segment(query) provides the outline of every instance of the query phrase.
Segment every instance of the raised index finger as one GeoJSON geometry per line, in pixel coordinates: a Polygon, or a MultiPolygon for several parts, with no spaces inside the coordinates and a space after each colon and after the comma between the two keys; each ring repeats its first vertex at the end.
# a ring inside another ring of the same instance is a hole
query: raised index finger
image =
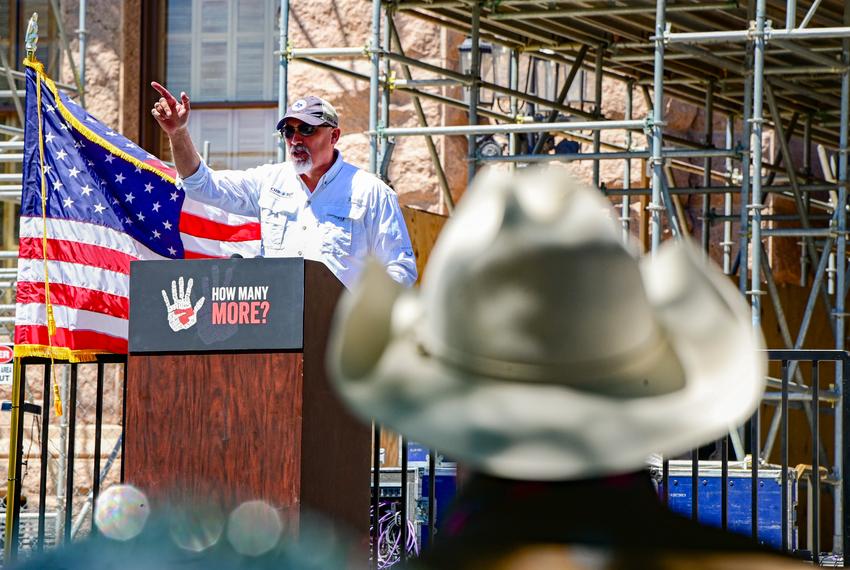
{"type": "Polygon", "coordinates": [[[165,98],[170,105],[173,105],[177,103],[177,101],[173,95],[162,85],[152,80],[151,85],[161,96],[165,98]]]}

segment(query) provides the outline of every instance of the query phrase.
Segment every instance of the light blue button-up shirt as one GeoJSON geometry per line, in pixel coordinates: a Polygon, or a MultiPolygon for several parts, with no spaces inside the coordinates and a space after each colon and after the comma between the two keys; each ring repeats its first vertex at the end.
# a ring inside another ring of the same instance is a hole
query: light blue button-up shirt
{"type": "Polygon", "coordinates": [[[412,247],[396,193],[376,177],[344,161],[337,150],[335,162],[319,181],[314,191],[310,191],[288,162],[262,165],[245,171],[213,170],[203,163],[193,175],[178,181],[191,198],[235,213],[260,217],[262,239],[262,255],[266,257],[300,257],[324,263],[347,288],[352,288],[368,255],[375,256],[395,281],[410,286],[417,280],[417,270],[412,247]]]}

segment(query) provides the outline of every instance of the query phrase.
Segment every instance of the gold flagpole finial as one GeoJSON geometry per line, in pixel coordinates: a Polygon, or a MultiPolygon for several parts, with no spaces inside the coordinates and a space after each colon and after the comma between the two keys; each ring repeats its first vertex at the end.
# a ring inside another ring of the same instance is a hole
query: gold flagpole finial
{"type": "Polygon", "coordinates": [[[34,12],[28,23],[25,39],[25,47],[28,60],[35,60],[35,53],[37,49],[38,35],[38,16],[37,12],[34,12]]]}

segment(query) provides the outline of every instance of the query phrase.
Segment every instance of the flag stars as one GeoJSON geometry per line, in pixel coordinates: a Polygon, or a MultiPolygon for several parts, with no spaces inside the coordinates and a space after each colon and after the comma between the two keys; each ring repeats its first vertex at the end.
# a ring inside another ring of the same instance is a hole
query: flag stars
{"type": "Polygon", "coordinates": [[[58,190],[62,188],[63,186],[62,182],[58,180],[55,180],[53,184],[53,188],[54,190],[58,190]]]}
{"type": "Polygon", "coordinates": [[[169,254],[173,256],[176,256],[177,252],[173,247],[169,247],[168,250],[169,254]]]}
{"type": "Polygon", "coordinates": [[[70,208],[74,203],[74,201],[69,197],[63,201],[63,205],[67,208],[70,208]]]}
{"type": "Polygon", "coordinates": [[[63,160],[67,157],[67,153],[63,150],[65,149],[60,149],[59,152],[56,153],[56,158],[62,160],[63,160]]]}
{"type": "Polygon", "coordinates": [[[137,173],[141,173],[142,171],[141,167],[137,165],[136,164],[135,171],[137,173]]]}
{"type": "Polygon", "coordinates": [[[51,132],[52,133],[48,133],[45,137],[46,142],[51,143],[55,137],[55,135],[51,132]]]}
{"type": "Polygon", "coordinates": [[[167,231],[172,229],[172,225],[170,221],[166,220],[163,223],[163,225],[167,231]]]}
{"type": "Polygon", "coordinates": [[[142,212],[138,212],[137,215],[137,219],[138,217],[139,221],[144,221],[145,219],[145,217],[143,213],[142,212]]]}
{"type": "Polygon", "coordinates": [[[103,212],[106,208],[100,203],[98,203],[94,205],[94,207],[95,213],[103,215],[102,214],[103,212]]]}
{"type": "Polygon", "coordinates": [[[154,238],[159,239],[161,236],[160,232],[157,230],[153,230],[152,235],[154,238]]]}
{"type": "Polygon", "coordinates": [[[60,124],[60,130],[61,128],[64,132],[65,131],[69,130],[69,128],[67,124],[63,123],[60,124]]]}
{"type": "Polygon", "coordinates": [[[132,204],[132,203],[135,198],[135,197],[132,192],[125,195],[125,199],[128,203],[132,204]]]}
{"type": "Polygon", "coordinates": [[[43,169],[43,173],[46,175],[49,174],[52,169],[52,165],[46,164],[48,165],[44,165],[43,169]]]}
{"type": "Polygon", "coordinates": [[[123,174],[119,173],[118,173],[115,178],[115,181],[118,183],[123,183],[126,177],[123,174]]]}
{"type": "Polygon", "coordinates": [[[175,191],[170,194],[170,200],[173,201],[177,201],[179,197],[179,193],[176,191],[175,191]]]}
{"type": "Polygon", "coordinates": [[[159,202],[155,202],[152,206],[152,210],[155,212],[158,212],[161,206],[159,202]]]}
{"type": "Polygon", "coordinates": [[[146,193],[152,193],[153,188],[154,188],[153,184],[149,183],[146,183],[144,188],[146,193]]]}
{"type": "Polygon", "coordinates": [[[105,133],[106,136],[116,136],[117,134],[117,133],[111,130],[105,133]]]}
{"type": "Polygon", "coordinates": [[[108,163],[112,163],[114,161],[115,157],[113,154],[109,154],[105,157],[105,161],[108,163]]]}
{"type": "Polygon", "coordinates": [[[93,192],[93,189],[87,184],[81,188],[81,190],[82,196],[86,196],[93,192]]]}
{"type": "Polygon", "coordinates": [[[74,178],[78,175],[80,171],[75,167],[72,167],[69,171],[68,173],[70,177],[74,178]]]}
{"type": "Polygon", "coordinates": [[[53,112],[55,111],[55,107],[49,104],[48,103],[45,107],[46,111],[49,112],[53,112]]]}

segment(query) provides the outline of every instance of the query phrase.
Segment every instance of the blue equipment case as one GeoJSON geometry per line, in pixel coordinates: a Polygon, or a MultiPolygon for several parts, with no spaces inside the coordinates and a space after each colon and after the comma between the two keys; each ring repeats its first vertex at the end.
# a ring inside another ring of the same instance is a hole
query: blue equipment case
{"type": "MultiPolygon", "coordinates": [[[[759,467],[758,510],[758,539],[760,543],[781,549],[782,501],[781,468],[774,464],[759,467]]],[[[751,535],[752,516],[751,501],[752,479],[749,463],[730,461],[728,469],[728,502],[727,527],[730,531],[746,535],[751,535]]],[[[698,521],[709,526],[721,527],[721,467],[719,461],[700,461],[700,471],[698,497],[698,521]]],[[[690,519],[692,508],[692,464],[690,460],[670,460],[668,506],[675,512],[690,519]]],[[[798,547],[798,535],[796,521],[796,511],[798,486],[796,472],[788,468],[788,547],[793,550],[798,547]]],[[[653,469],[659,493],[663,497],[664,490],[659,467],[653,469]]]]}
{"type": "MultiPolygon", "coordinates": [[[[438,533],[443,524],[450,505],[455,497],[457,488],[456,479],[456,466],[445,466],[435,468],[435,525],[438,533]]],[[[429,473],[427,468],[420,468],[421,498],[416,518],[421,522],[420,531],[421,544],[424,549],[429,545],[429,528],[427,523],[428,507],[429,473]]]]}

